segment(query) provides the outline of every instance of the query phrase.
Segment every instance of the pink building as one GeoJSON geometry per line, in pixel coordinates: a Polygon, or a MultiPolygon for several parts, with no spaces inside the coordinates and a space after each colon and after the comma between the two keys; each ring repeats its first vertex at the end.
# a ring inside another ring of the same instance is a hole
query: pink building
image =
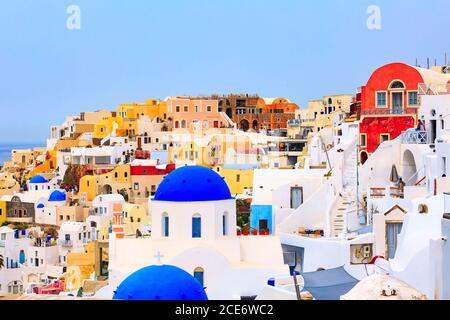
{"type": "Polygon", "coordinates": [[[219,112],[218,104],[218,100],[201,98],[181,97],[170,97],[167,99],[168,115],[172,118],[173,130],[185,130],[189,131],[196,128],[201,128],[205,129],[214,128],[223,128],[227,127],[231,124],[231,120],[223,112],[219,112]]]}

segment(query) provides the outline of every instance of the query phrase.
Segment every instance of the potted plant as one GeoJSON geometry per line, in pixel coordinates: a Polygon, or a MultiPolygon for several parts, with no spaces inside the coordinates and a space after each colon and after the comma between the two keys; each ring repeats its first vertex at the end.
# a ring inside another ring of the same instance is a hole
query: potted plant
{"type": "Polygon", "coordinates": [[[258,235],[258,231],[255,229],[252,230],[252,235],[258,235]]]}
{"type": "Polygon", "coordinates": [[[249,234],[249,230],[247,229],[246,229],[243,231],[243,235],[246,236],[250,235],[249,234]]]}

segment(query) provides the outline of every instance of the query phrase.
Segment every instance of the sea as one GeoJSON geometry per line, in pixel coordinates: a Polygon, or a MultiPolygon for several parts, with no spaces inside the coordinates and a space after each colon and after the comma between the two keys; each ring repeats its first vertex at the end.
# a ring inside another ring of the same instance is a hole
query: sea
{"type": "Polygon", "coordinates": [[[4,143],[0,143],[0,166],[3,166],[4,161],[9,161],[11,158],[11,151],[14,149],[26,149],[39,148],[46,147],[46,144],[42,142],[30,143],[25,142],[21,142],[13,143],[15,142],[8,143],[10,142],[6,142],[4,143]]]}

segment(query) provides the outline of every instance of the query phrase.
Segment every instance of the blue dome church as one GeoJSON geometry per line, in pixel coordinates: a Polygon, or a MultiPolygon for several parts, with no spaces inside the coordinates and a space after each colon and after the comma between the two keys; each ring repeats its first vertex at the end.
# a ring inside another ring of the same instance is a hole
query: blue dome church
{"type": "Polygon", "coordinates": [[[133,273],[124,280],[118,287],[113,296],[113,300],[206,300],[208,299],[205,291],[200,282],[187,272],[175,266],[167,265],[152,265],[141,269],[133,273]]]}

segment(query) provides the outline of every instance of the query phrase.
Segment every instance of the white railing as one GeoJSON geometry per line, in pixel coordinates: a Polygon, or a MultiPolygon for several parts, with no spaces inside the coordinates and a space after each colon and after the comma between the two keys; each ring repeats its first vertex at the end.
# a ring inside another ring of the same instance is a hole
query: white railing
{"type": "Polygon", "coordinates": [[[428,144],[428,134],[426,131],[420,130],[410,130],[408,131],[402,132],[401,136],[401,140],[402,144],[428,144]]]}

